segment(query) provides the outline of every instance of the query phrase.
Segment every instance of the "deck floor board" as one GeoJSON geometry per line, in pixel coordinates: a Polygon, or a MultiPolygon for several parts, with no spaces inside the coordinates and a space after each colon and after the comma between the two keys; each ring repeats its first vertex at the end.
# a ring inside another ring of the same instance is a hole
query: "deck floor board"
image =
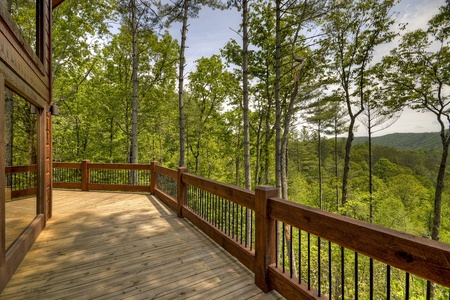
{"type": "Polygon", "coordinates": [[[245,299],[255,297],[259,299],[283,299],[277,292],[265,294],[254,284],[254,277],[251,272],[187,221],[177,218],[176,214],[151,195],[95,192],[61,191],[54,191],[53,216],[1,295],[0,299],[182,299],[245,299]]]}

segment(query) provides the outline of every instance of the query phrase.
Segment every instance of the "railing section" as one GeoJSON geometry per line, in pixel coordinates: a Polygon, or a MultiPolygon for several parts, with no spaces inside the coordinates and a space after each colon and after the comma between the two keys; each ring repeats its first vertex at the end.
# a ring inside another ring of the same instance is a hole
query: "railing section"
{"type": "Polygon", "coordinates": [[[84,191],[95,190],[122,191],[139,192],[150,192],[151,175],[151,165],[145,164],[119,164],[97,163],[92,163],[85,159],[82,163],[75,163],[53,162],[53,188],[80,189],[84,191]]]}
{"type": "Polygon", "coordinates": [[[23,166],[7,166],[5,169],[5,173],[6,199],[9,199],[34,195],[37,193],[37,168],[35,164],[31,165],[23,166]]]}
{"type": "Polygon", "coordinates": [[[54,163],[55,187],[66,188],[141,191],[148,191],[164,202],[181,217],[186,218],[255,273],[255,283],[266,292],[274,289],[289,299],[450,299],[450,245],[445,244],[329,213],[277,198],[279,192],[273,187],[258,187],[254,192],[190,174],[183,167],[173,170],[160,166],[157,162],[147,165],[93,164],[84,160],[81,164],[54,163]],[[145,172],[143,176],[132,173],[136,171],[145,172]]]}

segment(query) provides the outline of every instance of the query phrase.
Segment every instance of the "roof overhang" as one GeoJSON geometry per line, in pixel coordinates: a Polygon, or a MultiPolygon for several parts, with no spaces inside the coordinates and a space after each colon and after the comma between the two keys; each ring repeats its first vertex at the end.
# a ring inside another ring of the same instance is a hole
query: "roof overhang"
{"type": "Polygon", "coordinates": [[[63,2],[65,1],[63,0],[52,0],[52,9],[54,9],[63,2]]]}

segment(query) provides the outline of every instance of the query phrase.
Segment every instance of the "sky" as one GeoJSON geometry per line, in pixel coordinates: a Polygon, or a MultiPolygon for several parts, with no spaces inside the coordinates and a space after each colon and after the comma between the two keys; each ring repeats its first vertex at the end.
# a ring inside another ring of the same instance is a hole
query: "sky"
{"type": "MultiPolygon", "coordinates": [[[[241,20],[241,16],[235,9],[223,11],[219,10],[213,10],[205,6],[200,12],[198,19],[190,19],[189,24],[188,31],[186,55],[187,71],[195,70],[195,61],[202,57],[209,57],[214,54],[220,54],[220,49],[223,48],[230,39],[236,39],[239,43],[240,37],[236,32],[239,28],[241,20]]],[[[438,12],[439,7],[445,4],[445,0],[402,0],[393,10],[399,12],[396,23],[407,23],[406,31],[411,31],[425,27],[429,19],[438,12]]],[[[405,110],[400,117],[393,125],[386,129],[375,134],[374,136],[378,136],[400,132],[436,132],[440,130],[438,123],[434,114],[430,113],[420,113],[410,110],[405,110]]],[[[178,39],[181,37],[181,23],[173,24],[169,30],[172,36],[178,39]]],[[[389,50],[395,45],[386,45],[378,48],[374,59],[380,58],[384,55],[389,53],[389,50]]],[[[360,125],[354,135],[361,136],[367,135],[365,128],[360,125]]]]}

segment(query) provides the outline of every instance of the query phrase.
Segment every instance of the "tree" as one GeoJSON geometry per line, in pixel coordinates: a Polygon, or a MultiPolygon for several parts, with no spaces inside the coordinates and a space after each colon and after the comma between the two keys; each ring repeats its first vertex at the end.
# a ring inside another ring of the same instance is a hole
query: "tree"
{"type": "Polygon", "coordinates": [[[323,46],[330,50],[331,68],[336,72],[341,92],[344,96],[347,112],[350,119],[348,130],[344,161],[344,166],[342,184],[342,206],[346,203],[348,196],[348,182],[349,178],[351,150],[356,119],[364,111],[365,97],[365,91],[368,84],[367,79],[367,72],[373,57],[375,46],[391,41],[395,35],[390,28],[394,21],[390,10],[396,2],[395,0],[364,0],[344,2],[330,14],[324,29],[328,37],[323,46]]]}
{"type": "Polygon", "coordinates": [[[182,23],[181,36],[181,42],[179,60],[178,92],[179,104],[179,129],[180,131],[179,140],[180,145],[179,162],[180,167],[185,165],[185,127],[184,104],[183,96],[184,82],[185,52],[188,27],[188,19],[198,17],[201,7],[205,5],[214,8],[224,9],[225,5],[219,0],[178,0],[170,4],[159,4],[160,12],[160,18],[166,18],[165,26],[170,26],[173,22],[177,21],[182,23]]]}
{"type": "MultiPolygon", "coordinates": [[[[363,113],[359,117],[361,122],[367,130],[368,134],[368,142],[369,186],[369,205],[370,213],[369,219],[371,224],[373,221],[373,196],[374,192],[373,181],[373,155],[372,134],[388,128],[396,122],[400,116],[399,112],[390,110],[383,105],[384,92],[378,87],[372,86],[372,90],[368,89],[365,91],[366,95],[364,98],[365,100],[364,109],[363,113]]],[[[371,82],[376,82],[375,80],[371,82]]]]}
{"type": "Polygon", "coordinates": [[[397,109],[404,106],[421,111],[428,111],[434,114],[440,126],[440,134],[442,149],[440,165],[436,180],[436,185],[434,199],[434,212],[432,232],[431,236],[433,240],[439,240],[442,216],[442,197],[444,190],[444,183],[450,140],[450,112],[449,108],[450,98],[444,91],[450,87],[450,73],[448,67],[450,60],[449,36],[450,6],[442,6],[440,13],[430,20],[427,31],[421,29],[404,35],[398,47],[391,51],[390,55],[384,58],[382,67],[386,69],[385,82],[390,90],[394,91],[390,96],[388,104],[397,109]]]}
{"type": "Polygon", "coordinates": [[[209,58],[200,58],[197,62],[197,66],[196,71],[192,72],[189,76],[188,94],[186,104],[186,117],[188,133],[187,135],[188,147],[195,160],[195,165],[194,172],[202,176],[200,166],[200,160],[201,152],[204,152],[203,145],[206,136],[215,131],[212,122],[219,123],[218,119],[224,103],[232,94],[236,88],[232,86],[235,83],[230,72],[226,71],[218,55],[214,55],[209,58]]]}

